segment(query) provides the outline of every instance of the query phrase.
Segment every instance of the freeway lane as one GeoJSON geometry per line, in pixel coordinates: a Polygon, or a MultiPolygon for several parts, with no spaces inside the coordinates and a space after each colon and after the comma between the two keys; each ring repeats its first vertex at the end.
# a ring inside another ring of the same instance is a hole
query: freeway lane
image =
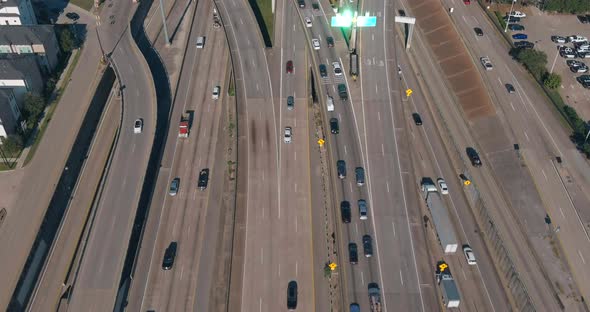
{"type": "Polygon", "coordinates": [[[283,258],[272,257],[275,236],[282,230],[280,218],[285,218],[285,212],[280,214],[281,183],[278,166],[279,137],[282,130],[278,130],[268,67],[261,38],[253,15],[245,2],[237,0],[216,2],[223,20],[229,43],[236,81],[236,93],[238,97],[238,145],[239,151],[237,211],[245,211],[245,225],[236,226],[235,234],[238,239],[233,251],[244,254],[233,254],[231,295],[229,310],[264,311],[272,311],[275,306],[274,300],[280,300],[276,294],[281,288],[284,297],[285,286],[277,285],[274,274],[283,258]]]}
{"type": "MultiPolygon", "coordinates": [[[[420,90],[416,75],[410,69],[402,72],[403,89],[410,88],[414,91],[408,102],[403,103],[409,105],[404,115],[410,127],[409,131],[415,148],[414,159],[420,159],[414,167],[421,172],[418,176],[444,177],[450,191],[446,203],[449,213],[454,220],[455,230],[461,243],[468,244],[473,248],[477,258],[477,266],[468,266],[461,251],[454,256],[444,258],[448,262],[458,284],[462,297],[462,306],[470,310],[474,309],[490,311],[509,311],[511,307],[495,269],[491,258],[488,253],[481,235],[477,234],[480,230],[472,214],[468,203],[462,193],[463,185],[456,175],[455,165],[444,148],[441,136],[445,132],[439,130],[436,125],[433,116],[438,116],[436,111],[431,113],[424,94],[431,90],[420,90]],[[415,126],[411,116],[414,111],[420,113],[423,123],[420,127],[415,126]]],[[[407,54],[396,51],[397,58],[403,69],[409,69],[407,54]]],[[[439,243],[435,242],[437,250],[440,250],[439,243]]],[[[400,42],[397,36],[396,41],[400,42]]]]}
{"type": "Polygon", "coordinates": [[[135,45],[128,28],[130,19],[135,7],[130,1],[116,2],[109,0],[101,15],[102,24],[98,27],[102,46],[110,54],[123,90],[124,104],[120,135],[106,183],[105,190],[100,200],[90,236],[76,278],[69,308],[73,311],[101,311],[112,310],[114,305],[121,273],[145,172],[153,139],[155,123],[155,92],[149,69],[143,57],[135,45]],[[133,122],[137,117],[144,120],[143,133],[133,134],[133,122]],[[115,22],[103,22],[110,19],[115,22]]]}
{"type": "MultiPolygon", "coordinates": [[[[212,90],[215,85],[220,85],[222,90],[227,90],[222,83],[226,73],[225,66],[228,58],[225,36],[221,30],[212,28],[212,3],[200,3],[197,8],[188,45],[175,102],[174,117],[169,129],[170,141],[177,143],[168,145],[174,150],[171,165],[168,161],[161,169],[164,176],[167,176],[166,185],[175,177],[180,177],[180,189],[178,195],[172,197],[167,194],[167,186],[157,190],[162,193],[166,192],[158,228],[156,247],[151,252],[148,286],[144,290],[141,310],[152,309],[159,311],[197,311],[201,309],[209,310],[209,292],[212,285],[212,265],[214,261],[217,240],[219,221],[219,206],[223,174],[223,152],[218,140],[219,136],[225,134],[218,132],[225,92],[221,94],[219,100],[212,100],[212,90]],[[191,132],[188,138],[177,138],[178,122],[181,112],[194,111],[191,132]],[[171,240],[178,242],[178,249],[174,267],[169,271],[162,270],[162,257],[171,240]],[[200,191],[195,186],[201,168],[209,168],[211,173],[208,190],[200,191]],[[194,43],[198,36],[205,36],[207,40],[204,49],[197,49],[194,43]]],[[[143,290],[145,285],[136,285],[143,290]]]]}
{"type": "MultiPolygon", "coordinates": [[[[313,236],[311,225],[312,212],[311,199],[310,145],[309,134],[310,121],[308,121],[310,102],[308,61],[305,38],[302,32],[302,26],[296,14],[296,8],[293,1],[280,1],[281,19],[280,26],[275,29],[280,34],[280,57],[270,58],[274,88],[273,94],[277,96],[275,110],[279,115],[279,130],[282,134],[285,127],[291,127],[293,132],[292,142],[288,144],[281,142],[279,147],[280,201],[276,220],[272,219],[276,230],[269,256],[264,258],[264,262],[278,259],[276,267],[272,267],[273,275],[273,292],[269,311],[282,311],[286,304],[285,292],[288,282],[295,279],[298,284],[298,298],[297,310],[312,311],[316,308],[313,270],[318,264],[313,262],[313,236]],[[289,60],[293,61],[295,71],[291,74],[286,72],[285,64],[289,60]],[[287,107],[287,96],[294,96],[294,107],[291,111],[287,107]]],[[[273,217],[272,212],[269,217],[273,217]]]]}

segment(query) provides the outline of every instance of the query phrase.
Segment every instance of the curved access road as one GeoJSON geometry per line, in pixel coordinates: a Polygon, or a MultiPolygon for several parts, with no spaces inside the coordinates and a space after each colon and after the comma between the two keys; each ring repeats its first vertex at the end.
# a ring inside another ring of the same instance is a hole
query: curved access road
{"type": "Polygon", "coordinates": [[[114,66],[122,90],[123,104],[123,113],[120,126],[120,132],[111,165],[88,240],[73,287],[69,309],[73,311],[113,311],[124,261],[141,190],[155,132],[156,104],[155,90],[150,71],[146,62],[131,36],[129,24],[136,7],[132,1],[121,1],[107,0],[99,17],[100,24],[98,30],[101,46],[114,66]],[[134,134],[133,123],[136,118],[143,118],[143,131],[139,134],[134,134]]]}

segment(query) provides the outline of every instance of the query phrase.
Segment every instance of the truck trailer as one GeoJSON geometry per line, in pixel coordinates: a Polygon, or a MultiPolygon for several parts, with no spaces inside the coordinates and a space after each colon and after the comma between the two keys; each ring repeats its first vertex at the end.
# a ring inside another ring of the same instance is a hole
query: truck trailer
{"type": "Polygon", "coordinates": [[[421,184],[422,194],[431,213],[432,220],[440,243],[445,253],[449,254],[457,252],[458,244],[457,237],[447,209],[432,179],[428,178],[423,178],[421,184]]]}
{"type": "Polygon", "coordinates": [[[437,265],[436,276],[437,282],[440,287],[442,295],[443,304],[448,308],[455,308],[459,307],[460,301],[460,295],[458,289],[449,269],[447,264],[443,261],[439,261],[437,265]]]}

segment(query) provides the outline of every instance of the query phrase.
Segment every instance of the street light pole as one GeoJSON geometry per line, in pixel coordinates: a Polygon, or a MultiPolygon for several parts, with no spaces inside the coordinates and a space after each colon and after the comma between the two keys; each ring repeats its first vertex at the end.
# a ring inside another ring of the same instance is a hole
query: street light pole
{"type": "Polygon", "coordinates": [[[512,3],[508,16],[508,21],[507,19],[506,26],[504,31],[506,34],[508,26],[510,23],[511,13],[513,12],[513,8],[514,4],[516,1],[517,0],[513,0],[512,3]]]}

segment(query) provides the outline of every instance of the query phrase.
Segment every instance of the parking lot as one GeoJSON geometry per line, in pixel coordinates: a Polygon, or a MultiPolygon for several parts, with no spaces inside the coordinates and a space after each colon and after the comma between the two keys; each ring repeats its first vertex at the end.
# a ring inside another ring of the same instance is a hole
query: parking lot
{"type": "Polygon", "coordinates": [[[564,45],[569,47],[573,47],[573,43],[555,43],[551,41],[551,37],[556,35],[565,37],[573,35],[579,35],[585,37],[590,37],[590,24],[581,24],[576,15],[549,14],[532,7],[526,9],[527,17],[521,20],[520,24],[526,27],[526,31],[516,31],[511,33],[524,33],[528,35],[527,40],[534,43],[536,49],[543,51],[547,54],[548,70],[558,74],[562,77],[562,86],[560,92],[565,102],[569,105],[575,108],[583,119],[590,120],[590,89],[586,89],[575,79],[582,75],[586,75],[590,73],[573,73],[565,61],[570,60],[578,60],[590,66],[590,58],[581,58],[567,59],[559,55],[559,45],[564,45]]]}

